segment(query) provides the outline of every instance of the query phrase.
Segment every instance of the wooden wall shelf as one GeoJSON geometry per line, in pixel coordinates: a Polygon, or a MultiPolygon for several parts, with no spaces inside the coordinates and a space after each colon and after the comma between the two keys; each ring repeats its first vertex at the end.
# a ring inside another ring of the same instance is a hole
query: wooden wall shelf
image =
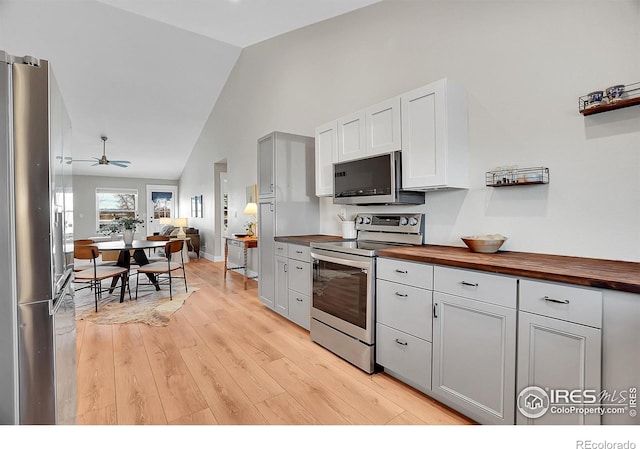
{"type": "Polygon", "coordinates": [[[600,113],[632,106],[640,105],[640,83],[632,83],[634,84],[625,85],[625,91],[621,99],[612,102],[605,94],[602,104],[594,105],[589,104],[589,95],[579,97],[579,111],[583,116],[587,116],[600,113]]]}

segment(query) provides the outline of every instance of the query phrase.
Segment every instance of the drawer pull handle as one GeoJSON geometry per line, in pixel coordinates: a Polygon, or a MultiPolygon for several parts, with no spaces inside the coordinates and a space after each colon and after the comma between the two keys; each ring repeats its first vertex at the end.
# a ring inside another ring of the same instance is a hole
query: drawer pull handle
{"type": "Polygon", "coordinates": [[[303,300],[299,298],[297,298],[295,299],[299,302],[303,302],[303,300]]]}
{"type": "Polygon", "coordinates": [[[395,292],[395,295],[401,297],[407,297],[408,295],[409,294],[404,294],[397,292],[395,292]]]}
{"type": "Polygon", "coordinates": [[[303,267],[297,266],[296,265],[296,269],[301,270],[303,269],[303,267]]]}
{"type": "Polygon", "coordinates": [[[545,301],[562,304],[569,304],[570,302],[569,300],[563,299],[557,299],[551,298],[547,296],[542,297],[545,301]]]}
{"type": "Polygon", "coordinates": [[[297,255],[298,254],[302,254],[303,252],[304,251],[296,250],[297,255]]]}
{"type": "Polygon", "coordinates": [[[395,342],[400,345],[405,346],[409,345],[408,344],[407,342],[402,341],[398,339],[395,339],[395,342]]]}
{"type": "Polygon", "coordinates": [[[477,287],[480,285],[477,283],[472,283],[465,281],[461,281],[461,284],[467,286],[477,287]]]}
{"type": "Polygon", "coordinates": [[[403,274],[407,274],[408,272],[409,271],[405,270],[396,269],[395,271],[398,273],[403,274]]]}

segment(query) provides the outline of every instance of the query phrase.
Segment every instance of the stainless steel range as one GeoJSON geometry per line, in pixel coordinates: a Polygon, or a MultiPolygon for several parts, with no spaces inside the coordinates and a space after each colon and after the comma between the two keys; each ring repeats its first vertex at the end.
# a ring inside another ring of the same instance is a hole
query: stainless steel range
{"type": "Polygon", "coordinates": [[[310,334],[313,341],[328,349],[368,373],[373,373],[375,362],[375,282],[376,258],[378,251],[398,246],[423,244],[424,238],[424,214],[359,214],[356,218],[357,239],[350,241],[311,243],[311,255],[313,263],[313,295],[311,309],[311,323],[310,334]]]}

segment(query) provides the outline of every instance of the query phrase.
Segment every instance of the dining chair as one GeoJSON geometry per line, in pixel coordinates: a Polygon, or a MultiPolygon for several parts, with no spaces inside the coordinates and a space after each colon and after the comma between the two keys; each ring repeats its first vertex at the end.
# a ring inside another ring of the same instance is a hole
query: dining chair
{"type": "MultiPolygon", "coordinates": [[[[157,248],[148,248],[148,261],[153,262],[164,261],[165,257],[165,254],[160,255],[155,253],[157,248]]],[[[171,240],[170,236],[162,235],[148,235],[145,240],[154,241],[169,241],[171,240]]]]}
{"type": "Polygon", "coordinates": [[[143,265],[138,268],[136,274],[136,300],[138,296],[138,289],[139,285],[157,285],[163,283],[169,283],[170,298],[172,301],[172,289],[173,279],[183,279],[186,293],[188,290],[182,249],[184,242],[183,240],[172,240],[165,243],[165,260],[143,265]],[[146,283],[140,284],[138,276],[140,273],[154,276],[155,282],[151,283],[146,283]],[[180,253],[180,263],[171,261],[174,253],[180,253]],[[182,276],[175,276],[171,274],[178,270],[182,270],[182,276]]]}
{"type": "MultiPolygon", "coordinates": [[[[74,240],[74,253],[77,246],[84,246],[93,244],[95,242],[91,239],[76,239],[78,240],[74,240]]],[[[74,272],[82,271],[91,267],[91,265],[89,264],[83,263],[85,264],[81,263],[78,264],[74,263],[74,272]]]]}
{"type": "MultiPolygon", "coordinates": [[[[113,279],[119,277],[121,282],[121,289],[124,289],[126,284],[128,287],[128,269],[123,267],[98,265],[96,261],[100,253],[97,247],[92,245],[80,245],[74,248],[76,258],[90,261],[92,267],[75,273],[75,282],[88,285],[77,290],[84,288],[90,287],[94,290],[95,307],[96,313],[98,310],[98,300],[102,298],[103,291],[113,289],[113,286],[102,288],[102,281],[108,279],[113,279]]],[[[131,300],[131,294],[129,288],[129,295],[131,300]]]]}

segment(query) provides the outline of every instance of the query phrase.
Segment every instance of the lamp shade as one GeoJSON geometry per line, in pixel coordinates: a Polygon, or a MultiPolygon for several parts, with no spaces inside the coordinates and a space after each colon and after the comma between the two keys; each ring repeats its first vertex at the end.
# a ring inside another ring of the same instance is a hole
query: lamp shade
{"type": "Polygon", "coordinates": [[[174,221],[174,226],[177,227],[184,227],[188,226],[188,219],[186,218],[176,218],[174,221]]]}
{"type": "Polygon", "coordinates": [[[161,217],[159,220],[160,224],[162,225],[166,225],[171,224],[171,218],[167,217],[161,217]]]}
{"type": "Polygon", "coordinates": [[[177,235],[177,237],[182,239],[186,238],[186,234],[184,231],[183,227],[189,226],[188,225],[188,219],[186,218],[176,218],[174,221],[174,226],[179,227],[180,229],[177,235]]]}
{"type": "Polygon", "coordinates": [[[257,215],[257,205],[256,203],[250,202],[251,203],[247,203],[243,213],[247,215],[257,215]]]}

